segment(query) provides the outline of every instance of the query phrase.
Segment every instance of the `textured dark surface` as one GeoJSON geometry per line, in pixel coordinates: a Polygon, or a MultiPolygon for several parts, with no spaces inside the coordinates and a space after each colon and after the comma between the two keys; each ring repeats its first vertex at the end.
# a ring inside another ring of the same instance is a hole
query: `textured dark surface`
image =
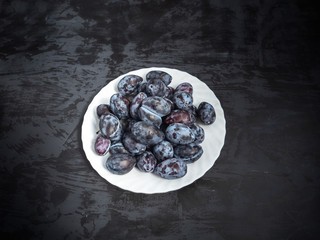
{"type": "Polygon", "coordinates": [[[31,0],[1,0],[0,5],[0,105],[1,109],[0,226],[1,238],[8,239],[221,239],[316,239],[320,232],[319,204],[320,200],[320,125],[319,52],[318,9],[306,1],[299,0],[269,1],[211,1],[207,0],[183,1],[137,1],[31,0]],[[224,109],[227,122],[227,133],[225,145],[214,167],[196,182],[178,191],[153,195],[136,194],[119,189],[102,179],[91,167],[82,150],[80,132],[84,112],[94,95],[111,80],[129,71],[150,66],[160,66],[180,69],[198,77],[214,90],[224,109]]]}

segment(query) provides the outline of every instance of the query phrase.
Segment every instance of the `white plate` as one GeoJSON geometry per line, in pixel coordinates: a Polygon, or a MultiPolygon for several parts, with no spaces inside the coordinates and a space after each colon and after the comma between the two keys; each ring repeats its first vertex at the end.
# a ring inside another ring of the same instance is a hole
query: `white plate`
{"type": "Polygon", "coordinates": [[[110,183],[121,188],[132,192],[150,194],[167,192],[179,189],[192,183],[204,175],[214,164],[219,155],[224,143],[226,131],[224,113],[219,101],[213,92],[208,86],[197,78],[187,73],[174,69],[153,67],[136,70],[120,76],[105,86],[101,90],[93,99],[89,105],[83,120],[81,137],[84,151],[92,167],[105,179],[110,183]],[[128,74],[133,74],[141,76],[144,80],[147,73],[152,70],[161,70],[166,72],[172,76],[172,81],[170,86],[174,87],[183,82],[190,82],[193,86],[193,92],[194,105],[198,106],[200,102],[204,101],[208,102],[214,106],[216,113],[216,121],[211,125],[201,125],[205,132],[205,140],[201,145],[204,152],[201,158],[194,163],[188,164],[187,173],[184,177],[178,179],[170,180],[164,179],[152,173],[143,173],[136,168],[124,175],[116,175],[109,172],[105,167],[105,162],[109,155],[103,156],[99,156],[95,153],[94,146],[97,130],[99,129],[98,118],[96,114],[96,107],[101,103],[109,104],[109,99],[113,94],[118,92],[117,87],[118,81],[128,74]]]}

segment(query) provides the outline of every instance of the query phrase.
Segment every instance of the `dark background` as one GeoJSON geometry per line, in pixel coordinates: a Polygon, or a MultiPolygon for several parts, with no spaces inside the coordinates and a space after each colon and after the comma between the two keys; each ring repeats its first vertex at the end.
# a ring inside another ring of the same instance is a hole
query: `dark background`
{"type": "Polygon", "coordinates": [[[2,0],[0,4],[0,96],[1,122],[0,135],[1,145],[0,180],[0,230],[2,239],[225,239],[316,239],[320,232],[320,190],[319,61],[319,10],[309,1],[300,0],[220,1],[199,0],[191,1],[171,1],[131,0],[126,1],[78,0],[63,1],[59,0],[2,0]],[[147,195],[128,192],[109,184],[92,169],[82,150],[80,132],[84,112],[94,95],[111,80],[129,71],[152,66],[175,68],[190,73],[205,82],[216,94],[224,108],[227,125],[226,142],[216,163],[200,180],[180,190],[164,194],[147,195]]]}

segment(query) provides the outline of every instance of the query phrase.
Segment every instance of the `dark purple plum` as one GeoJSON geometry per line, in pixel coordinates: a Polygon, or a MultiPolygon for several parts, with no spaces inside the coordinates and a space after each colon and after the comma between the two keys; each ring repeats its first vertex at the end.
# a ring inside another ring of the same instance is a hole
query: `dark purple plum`
{"type": "Polygon", "coordinates": [[[161,117],[165,116],[169,114],[171,110],[171,107],[170,100],[165,100],[167,99],[157,96],[150,96],[152,97],[148,97],[143,100],[140,108],[144,108],[160,116],[161,117]]]}
{"type": "Polygon", "coordinates": [[[110,172],[114,174],[121,175],[125,174],[131,171],[134,167],[136,163],[136,161],[135,157],[130,154],[124,153],[120,153],[116,154],[110,155],[106,162],[106,167],[110,172]]]}
{"type": "Polygon", "coordinates": [[[150,147],[164,140],[165,137],[163,132],[155,126],[152,124],[144,121],[141,121],[137,122],[132,126],[131,131],[137,141],[150,147]]]}
{"type": "Polygon", "coordinates": [[[142,155],[137,156],[137,166],[141,171],[146,172],[152,172],[154,171],[157,164],[157,161],[155,157],[150,151],[147,151],[141,154],[142,155]]]}
{"type": "Polygon", "coordinates": [[[184,82],[180,84],[176,87],[175,92],[182,91],[182,92],[186,92],[192,95],[193,93],[193,87],[190,83],[186,82],[184,82]]]}
{"type": "Polygon", "coordinates": [[[199,159],[202,155],[203,154],[203,150],[201,146],[193,143],[189,144],[183,145],[178,145],[174,147],[174,157],[182,160],[187,163],[187,164],[192,163],[199,159]]]}
{"type": "Polygon", "coordinates": [[[129,117],[129,115],[130,101],[121,94],[119,93],[115,93],[117,94],[113,94],[110,99],[110,106],[111,110],[119,119],[123,119],[129,117]]]}
{"type": "Polygon", "coordinates": [[[206,125],[209,125],[213,123],[216,119],[216,114],[214,108],[210,103],[206,102],[201,102],[198,107],[197,111],[197,115],[200,120],[206,125]]]}
{"type": "Polygon", "coordinates": [[[99,134],[96,139],[94,147],[97,154],[101,156],[103,156],[107,154],[109,150],[111,143],[110,139],[107,138],[101,134],[99,134]]]}
{"type": "Polygon", "coordinates": [[[128,75],[124,77],[118,82],[117,87],[119,91],[123,96],[128,95],[135,95],[138,93],[138,89],[140,84],[143,80],[142,77],[135,75],[128,75]]]}
{"type": "Polygon", "coordinates": [[[193,104],[193,98],[191,94],[187,92],[183,92],[179,91],[180,92],[175,92],[173,96],[172,100],[176,107],[176,108],[184,110],[189,110],[190,108],[193,104]]]}
{"type": "Polygon", "coordinates": [[[203,128],[199,125],[194,123],[194,124],[189,125],[189,127],[193,132],[195,136],[195,141],[192,143],[198,144],[202,143],[204,141],[205,137],[205,133],[203,128]]]}
{"type": "Polygon", "coordinates": [[[101,115],[105,115],[109,113],[111,113],[110,106],[107,104],[100,104],[97,108],[96,110],[98,117],[101,117],[101,115]]]}
{"type": "Polygon", "coordinates": [[[138,112],[141,105],[143,101],[143,100],[147,98],[147,94],[143,92],[140,92],[134,97],[130,105],[130,113],[131,117],[138,120],[139,118],[139,112],[138,112]]]}
{"type": "Polygon", "coordinates": [[[129,153],[125,148],[122,143],[123,142],[119,142],[112,144],[110,147],[109,151],[111,154],[124,153],[129,153]]]}
{"type": "Polygon", "coordinates": [[[173,158],[165,160],[157,165],[155,171],[153,172],[163,178],[168,179],[175,179],[180,178],[186,175],[187,171],[187,164],[183,161],[179,159],[175,158],[173,158]]]}
{"type": "Polygon", "coordinates": [[[118,118],[114,115],[110,113],[111,114],[103,115],[101,116],[99,122],[99,127],[102,134],[107,138],[113,141],[117,139],[118,139],[122,132],[122,129],[121,124],[118,118]]]}
{"type": "Polygon", "coordinates": [[[167,159],[172,158],[174,153],[173,151],[173,147],[171,143],[165,140],[157,144],[153,147],[153,153],[156,158],[159,161],[157,162],[161,162],[167,159]]]}
{"type": "Polygon", "coordinates": [[[131,132],[125,132],[122,138],[123,147],[124,146],[126,150],[132,154],[137,155],[141,154],[146,151],[146,145],[139,142],[135,139],[131,132]]]}
{"type": "Polygon", "coordinates": [[[188,144],[194,142],[195,138],[195,136],[193,132],[187,125],[180,123],[173,123],[168,126],[165,133],[166,137],[171,143],[176,144],[188,144]]]}
{"type": "Polygon", "coordinates": [[[166,117],[164,122],[169,125],[169,124],[176,123],[182,123],[188,125],[189,125],[195,122],[196,120],[196,119],[192,113],[188,111],[179,109],[175,109],[167,116],[166,117]]]}
{"type": "Polygon", "coordinates": [[[139,110],[139,116],[140,120],[150,123],[154,125],[159,128],[162,123],[162,118],[160,116],[144,107],[140,107],[139,110]]]}
{"type": "Polygon", "coordinates": [[[164,82],[159,79],[151,79],[151,80],[147,82],[146,88],[145,92],[146,92],[148,96],[156,96],[163,97],[165,96],[167,91],[167,87],[164,82]]]}
{"type": "Polygon", "coordinates": [[[146,76],[146,80],[149,81],[153,79],[159,79],[164,82],[167,86],[171,83],[172,79],[172,76],[167,73],[163,71],[152,71],[148,72],[146,76]]]}

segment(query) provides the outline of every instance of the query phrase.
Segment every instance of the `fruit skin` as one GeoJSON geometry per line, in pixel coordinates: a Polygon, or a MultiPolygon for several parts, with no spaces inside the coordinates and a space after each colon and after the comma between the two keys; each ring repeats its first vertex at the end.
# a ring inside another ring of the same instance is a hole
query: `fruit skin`
{"type": "Polygon", "coordinates": [[[193,93],[193,87],[190,83],[186,82],[184,82],[180,84],[176,87],[175,92],[181,91],[186,92],[192,95],[193,93]]]}
{"type": "Polygon", "coordinates": [[[204,141],[205,137],[205,133],[203,128],[199,125],[194,123],[194,124],[189,125],[189,127],[195,135],[195,141],[192,143],[198,144],[202,143],[204,141]]]}
{"type": "Polygon", "coordinates": [[[167,93],[167,87],[164,82],[159,79],[152,79],[147,82],[147,83],[145,91],[146,92],[148,96],[155,96],[164,97],[167,93]]]}
{"type": "Polygon", "coordinates": [[[102,134],[107,138],[113,141],[119,140],[122,133],[122,129],[121,124],[119,120],[115,115],[110,113],[111,114],[103,115],[101,116],[99,122],[99,127],[102,134]]]}
{"type": "Polygon", "coordinates": [[[139,92],[133,99],[130,105],[130,114],[133,119],[139,119],[139,108],[140,108],[143,101],[143,100],[147,98],[147,94],[143,92],[139,92]]]}
{"type": "Polygon", "coordinates": [[[188,144],[194,142],[195,138],[195,136],[193,132],[187,125],[180,123],[172,123],[174,124],[170,124],[166,129],[165,133],[166,137],[171,143],[176,144],[188,144]]]}
{"type": "Polygon", "coordinates": [[[157,96],[150,96],[152,97],[148,97],[143,100],[140,108],[144,108],[160,116],[161,117],[165,116],[169,114],[171,110],[171,105],[169,101],[164,98],[157,96]]]}
{"type": "Polygon", "coordinates": [[[101,115],[105,115],[109,113],[111,113],[110,106],[107,104],[100,104],[97,108],[96,110],[98,117],[101,117],[101,115]]]}
{"type": "Polygon", "coordinates": [[[152,124],[144,121],[140,121],[138,122],[137,122],[132,126],[131,131],[134,137],[137,141],[150,147],[164,140],[165,137],[163,132],[155,126],[152,124]]]}
{"type": "Polygon", "coordinates": [[[148,72],[146,76],[146,80],[149,81],[153,79],[159,79],[164,82],[167,86],[171,83],[172,79],[172,76],[169,74],[163,71],[152,71],[148,72]]]}
{"type": "Polygon", "coordinates": [[[197,113],[198,117],[205,125],[209,125],[215,122],[216,118],[216,114],[214,108],[210,103],[206,102],[201,102],[198,107],[197,109],[197,113]]]}
{"type": "Polygon", "coordinates": [[[111,143],[110,139],[107,138],[101,134],[99,134],[96,139],[94,147],[95,149],[95,151],[98,155],[103,156],[107,154],[110,148],[111,143]]]}
{"type": "Polygon", "coordinates": [[[109,156],[106,162],[106,167],[110,172],[114,174],[121,175],[125,174],[131,171],[135,165],[136,164],[136,160],[134,156],[131,155],[126,153],[121,153],[117,154],[114,154],[109,156]]]}
{"type": "Polygon", "coordinates": [[[188,125],[189,125],[195,122],[196,120],[195,116],[191,113],[191,112],[179,109],[174,109],[169,115],[165,117],[165,121],[164,122],[169,125],[169,124],[176,123],[182,123],[188,125]]]}
{"type": "Polygon", "coordinates": [[[121,94],[125,96],[126,95],[135,95],[138,93],[138,89],[140,84],[143,80],[142,77],[135,75],[128,75],[124,77],[118,82],[117,87],[120,93],[121,94]]]}
{"type": "Polygon", "coordinates": [[[183,110],[187,110],[187,111],[192,107],[193,103],[193,98],[191,94],[187,92],[186,92],[179,91],[174,93],[172,100],[176,107],[177,108],[183,110]]]}
{"type": "Polygon", "coordinates": [[[165,140],[153,146],[153,150],[152,150],[154,155],[158,161],[159,162],[161,162],[167,159],[172,158],[174,153],[172,144],[168,141],[165,141],[165,140]]]}
{"type": "Polygon", "coordinates": [[[157,162],[157,160],[154,155],[149,151],[147,151],[141,154],[142,155],[137,156],[137,164],[136,164],[139,169],[140,170],[144,172],[153,172],[155,169],[157,162]]]}
{"type": "Polygon", "coordinates": [[[154,125],[159,128],[162,123],[162,118],[160,116],[144,107],[140,107],[139,110],[139,116],[140,120],[147,122],[154,125]]]}
{"type": "Polygon", "coordinates": [[[146,145],[138,142],[138,140],[137,142],[131,132],[125,132],[122,138],[123,147],[124,146],[126,150],[132,154],[137,155],[141,154],[146,151],[146,145]]]}
{"type": "Polygon", "coordinates": [[[110,107],[112,112],[120,119],[124,119],[129,117],[129,115],[130,101],[121,94],[119,93],[115,93],[117,94],[113,94],[110,99],[110,107]]]}
{"type": "Polygon", "coordinates": [[[125,153],[129,153],[125,148],[122,143],[123,142],[119,142],[112,144],[110,147],[109,152],[112,154],[125,153]]]}
{"type": "Polygon", "coordinates": [[[154,173],[163,178],[168,179],[175,179],[180,178],[186,175],[187,171],[187,164],[183,161],[179,159],[175,158],[171,158],[162,162],[157,165],[155,170],[154,173]]]}
{"type": "Polygon", "coordinates": [[[182,160],[187,163],[187,164],[192,163],[199,159],[202,155],[203,154],[203,150],[201,146],[197,144],[192,143],[190,144],[182,145],[178,145],[174,147],[174,157],[182,160]]]}

